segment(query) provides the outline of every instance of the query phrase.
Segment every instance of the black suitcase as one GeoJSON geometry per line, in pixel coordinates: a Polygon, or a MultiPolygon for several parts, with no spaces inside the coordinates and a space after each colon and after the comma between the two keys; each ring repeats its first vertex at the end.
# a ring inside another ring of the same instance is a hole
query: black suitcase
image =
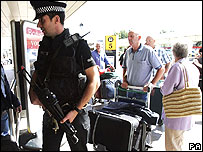
{"type": "Polygon", "coordinates": [[[146,138],[148,131],[149,131],[148,126],[145,121],[144,122],[140,116],[137,116],[133,117],[123,114],[119,115],[113,114],[98,110],[90,110],[89,112],[90,122],[90,126],[89,143],[96,145],[100,144],[101,145],[105,146],[105,149],[109,151],[143,151],[147,150],[146,143],[146,138]]]}
{"type": "Polygon", "coordinates": [[[155,112],[159,114],[159,119],[158,124],[161,125],[163,124],[161,118],[163,105],[162,102],[162,95],[160,91],[160,88],[154,88],[153,91],[150,96],[150,109],[155,112]]]}

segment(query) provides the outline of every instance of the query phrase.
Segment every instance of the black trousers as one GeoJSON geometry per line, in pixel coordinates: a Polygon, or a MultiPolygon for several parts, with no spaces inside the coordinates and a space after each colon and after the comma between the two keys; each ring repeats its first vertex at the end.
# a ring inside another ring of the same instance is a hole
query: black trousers
{"type": "MultiPolygon", "coordinates": [[[[85,151],[89,150],[87,148],[88,137],[90,126],[90,119],[88,115],[88,111],[84,109],[83,109],[81,114],[78,114],[72,123],[75,128],[77,131],[76,136],[77,136],[79,140],[77,144],[74,144],[71,140],[66,133],[67,140],[69,144],[71,151],[85,151]]],[[[43,139],[42,150],[45,151],[60,151],[60,147],[61,143],[64,133],[64,131],[62,127],[61,128],[59,123],[59,128],[56,133],[55,135],[55,131],[53,129],[52,117],[51,119],[48,114],[45,111],[43,118],[43,139]]]]}

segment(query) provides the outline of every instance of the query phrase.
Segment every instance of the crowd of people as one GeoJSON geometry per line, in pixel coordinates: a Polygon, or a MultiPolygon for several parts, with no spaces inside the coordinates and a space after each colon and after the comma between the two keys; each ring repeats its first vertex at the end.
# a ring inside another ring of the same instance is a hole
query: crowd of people
{"type": "MultiPolygon", "coordinates": [[[[59,151],[64,131],[60,126],[67,121],[73,124],[77,131],[76,135],[79,139],[76,145],[72,142],[69,136],[66,137],[72,151],[87,151],[88,135],[88,131],[90,128],[90,120],[86,106],[96,92],[100,85],[99,71],[104,70],[106,66],[110,66],[114,71],[115,69],[109,62],[105,53],[100,48],[100,44],[96,43],[96,50],[91,52],[87,42],[83,39],[79,39],[74,45],[68,46],[63,42],[70,34],[69,29],[64,28],[64,24],[66,3],[61,2],[43,1],[29,1],[36,13],[34,20],[38,20],[37,26],[41,29],[44,34],[43,39],[40,43],[38,57],[34,64],[35,70],[32,76],[32,82],[30,86],[29,93],[30,100],[32,104],[44,107],[42,103],[34,90],[35,81],[41,87],[47,87],[55,94],[66,116],[58,124],[46,110],[43,116],[42,134],[43,138],[42,151],[59,151]],[[80,82],[80,75],[84,75],[86,78],[84,82],[80,82]],[[60,127],[56,130],[52,129],[55,125],[60,127]]],[[[155,44],[155,38],[151,35],[147,36],[145,45],[141,43],[142,36],[134,30],[130,30],[128,34],[129,47],[125,51],[120,59],[123,70],[123,81],[120,87],[127,89],[129,85],[143,87],[143,93],[132,92],[127,95],[131,98],[134,97],[143,100],[147,102],[147,92],[148,88],[152,89],[159,80],[164,80],[163,86],[160,87],[162,95],[167,95],[173,92],[174,89],[180,90],[185,86],[182,72],[180,69],[180,63],[187,64],[186,69],[189,80],[191,86],[197,87],[199,83],[199,78],[202,78],[202,52],[200,48],[200,57],[195,60],[193,65],[187,61],[188,49],[187,44],[177,43],[171,48],[175,59],[175,63],[173,63],[165,51],[155,44]]],[[[190,130],[192,125],[192,116],[181,118],[166,118],[163,111],[163,118],[165,126],[165,147],[167,151],[181,150],[184,140],[183,135],[186,130],[190,130]]],[[[10,95],[5,95],[5,82],[8,89],[5,77],[1,71],[1,100],[1,104],[8,102],[9,106],[1,110],[1,135],[4,136],[8,134],[8,130],[7,113],[3,111],[8,109],[12,103],[19,113],[22,109],[19,101],[9,89],[8,91],[10,95]]]]}

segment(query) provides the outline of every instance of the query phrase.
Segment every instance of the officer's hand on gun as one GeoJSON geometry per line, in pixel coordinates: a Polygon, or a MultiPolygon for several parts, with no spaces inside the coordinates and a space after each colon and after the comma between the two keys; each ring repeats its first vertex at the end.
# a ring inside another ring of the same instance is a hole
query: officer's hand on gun
{"type": "MultiPolygon", "coordinates": [[[[18,73],[21,72],[21,73],[31,86],[29,92],[30,99],[32,103],[33,104],[42,106],[45,111],[47,111],[51,118],[53,116],[54,119],[59,122],[60,121],[63,119],[64,119],[64,114],[59,104],[55,94],[51,92],[48,88],[40,88],[37,83],[33,80],[32,83],[28,80],[26,76],[23,72],[25,72],[30,78],[30,79],[32,78],[30,74],[25,70],[24,66],[21,66],[21,68],[18,72],[18,73]]],[[[63,126],[62,124],[63,129],[67,132],[73,143],[76,144],[78,141],[78,139],[76,135],[77,130],[74,127],[68,120],[67,118],[66,121],[63,121],[63,126]]],[[[76,114],[69,118],[73,118],[70,120],[73,121],[75,117],[78,114],[76,114]]],[[[77,113],[77,112],[78,111],[74,112],[77,113]]],[[[55,129],[57,128],[53,128],[55,129]]],[[[54,130],[56,131],[58,130],[54,130]]]]}
{"type": "Polygon", "coordinates": [[[78,112],[74,110],[72,110],[69,112],[68,113],[60,122],[61,123],[63,123],[67,121],[68,119],[71,124],[77,115],[78,113],[78,112]]]}

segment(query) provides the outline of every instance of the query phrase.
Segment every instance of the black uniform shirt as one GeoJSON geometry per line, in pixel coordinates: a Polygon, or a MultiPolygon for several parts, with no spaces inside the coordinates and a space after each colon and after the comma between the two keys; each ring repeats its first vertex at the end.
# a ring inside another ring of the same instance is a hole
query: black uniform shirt
{"type": "MultiPolygon", "coordinates": [[[[36,70],[40,69],[41,66],[43,66],[45,70],[48,69],[49,64],[48,64],[49,62],[41,56],[45,56],[47,55],[52,56],[59,46],[62,45],[62,49],[66,49],[64,44],[63,42],[65,35],[65,34],[69,33],[69,29],[65,29],[61,34],[52,39],[49,37],[44,36],[42,41],[40,42],[40,46],[37,59],[34,64],[36,70]],[[44,65],[45,64],[47,65],[44,65]]],[[[92,57],[90,49],[86,41],[86,40],[80,40],[79,42],[78,47],[75,54],[76,62],[81,66],[79,67],[84,67],[84,70],[92,66],[96,65],[96,64],[92,57]]],[[[74,52],[70,51],[66,51],[61,55],[68,56],[72,56],[74,52]]]]}

